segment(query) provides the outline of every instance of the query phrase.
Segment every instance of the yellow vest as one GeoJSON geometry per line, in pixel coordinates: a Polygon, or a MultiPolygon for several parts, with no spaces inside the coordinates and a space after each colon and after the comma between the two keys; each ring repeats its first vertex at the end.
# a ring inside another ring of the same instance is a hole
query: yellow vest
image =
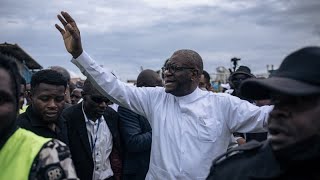
{"type": "Polygon", "coordinates": [[[28,179],[32,164],[35,158],[45,143],[52,139],[41,137],[31,132],[24,129],[19,128],[7,141],[4,145],[0,151],[0,180],[26,180],[28,179]]]}

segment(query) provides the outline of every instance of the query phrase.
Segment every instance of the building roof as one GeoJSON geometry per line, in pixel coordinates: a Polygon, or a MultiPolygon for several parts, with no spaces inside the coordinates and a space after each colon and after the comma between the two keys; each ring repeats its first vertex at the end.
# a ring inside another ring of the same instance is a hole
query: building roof
{"type": "Polygon", "coordinates": [[[0,44],[0,52],[4,54],[6,54],[12,56],[22,63],[25,62],[26,66],[30,69],[42,69],[43,67],[27,53],[19,46],[16,44],[11,44],[4,42],[6,43],[0,44]]]}

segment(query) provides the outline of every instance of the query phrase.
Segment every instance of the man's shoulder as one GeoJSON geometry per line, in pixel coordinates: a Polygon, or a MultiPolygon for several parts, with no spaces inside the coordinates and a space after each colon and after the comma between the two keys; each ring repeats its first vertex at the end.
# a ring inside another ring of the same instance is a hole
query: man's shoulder
{"type": "Polygon", "coordinates": [[[254,170],[257,165],[256,163],[259,162],[259,155],[264,152],[264,150],[267,146],[267,142],[262,142],[252,141],[245,144],[229,150],[229,151],[216,158],[213,162],[208,179],[214,179],[220,177],[226,177],[221,179],[225,179],[230,176],[231,179],[241,179],[240,177],[245,175],[244,171],[248,172],[252,170],[254,170]]]}
{"type": "Polygon", "coordinates": [[[116,111],[112,108],[108,106],[107,105],[105,112],[105,114],[117,115],[118,114],[117,111],[116,111]]]}
{"type": "Polygon", "coordinates": [[[22,113],[17,116],[17,120],[20,121],[21,120],[25,120],[27,117],[27,115],[25,111],[24,113],[22,113]]]}
{"type": "Polygon", "coordinates": [[[81,106],[81,104],[75,104],[77,105],[73,105],[64,109],[61,114],[62,115],[76,114],[73,112],[78,111],[82,111],[81,106]]]}
{"type": "Polygon", "coordinates": [[[118,114],[121,118],[121,116],[125,116],[130,115],[130,116],[134,115],[138,117],[138,114],[129,109],[125,108],[126,107],[119,106],[118,110],[118,114]]]}
{"type": "Polygon", "coordinates": [[[20,114],[17,118],[16,122],[18,126],[23,128],[31,126],[31,122],[29,116],[28,117],[27,112],[23,112],[25,113],[20,114]]]}
{"type": "Polygon", "coordinates": [[[231,101],[230,100],[232,101],[238,99],[236,100],[240,100],[241,99],[237,97],[227,93],[222,93],[218,92],[220,93],[212,93],[211,95],[215,97],[217,99],[223,100],[227,100],[231,101]]]}
{"type": "Polygon", "coordinates": [[[109,120],[108,119],[116,122],[117,123],[118,123],[119,117],[119,112],[116,111],[112,108],[108,106],[107,107],[105,111],[103,117],[104,115],[105,120],[109,120]]]}
{"type": "Polygon", "coordinates": [[[118,109],[118,113],[123,111],[124,112],[132,111],[130,110],[129,109],[122,106],[119,106],[118,109]]]}
{"type": "Polygon", "coordinates": [[[233,97],[229,94],[223,93],[210,92],[208,92],[205,94],[207,99],[209,96],[211,102],[212,101],[216,101],[220,102],[229,100],[231,100],[229,99],[233,97]]]}
{"type": "Polygon", "coordinates": [[[78,105],[74,105],[68,108],[63,110],[60,116],[61,120],[66,124],[69,130],[68,129],[68,132],[75,127],[78,127],[79,123],[85,123],[84,116],[81,108],[81,104],[76,104],[78,105]]]}

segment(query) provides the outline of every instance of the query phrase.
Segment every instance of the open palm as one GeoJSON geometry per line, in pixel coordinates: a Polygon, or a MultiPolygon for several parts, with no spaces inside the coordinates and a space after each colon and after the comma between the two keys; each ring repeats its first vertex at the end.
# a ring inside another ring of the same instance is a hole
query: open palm
{"type": "Polygon", "coordinates": [[[76,58],[81,55],[81,54],[83,51],[82,47],[81,42],[80,32],[76,24],[76,23],[70,15],[66,12],[62,12],[60,13],[62,14],[57,16],[61,23],[63,24],[64,28],[65,29],[62,28],[58,25],[57,24],[55,25],[56,27],[60,32],[63,37],[65,46],[68,52],[75,58],[76,58]]]}

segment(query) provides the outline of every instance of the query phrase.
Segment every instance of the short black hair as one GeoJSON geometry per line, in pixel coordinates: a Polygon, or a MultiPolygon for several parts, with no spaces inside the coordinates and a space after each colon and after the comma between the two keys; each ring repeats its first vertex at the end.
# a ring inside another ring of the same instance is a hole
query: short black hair
{"type": "Polygon", "coordinates": [[[146,70],[141,71],[138,76],[137,79],[137,87],[150,87],[163,86],[162,84],[162,80],[161,80],[159,75],[158,73],[154,71],[149,69],[144,69],[146,70]]]}
{"type": "Polygon", "coordinates": [[[36,87],[39,86],[40,83],[44,83],[52,85],[63,85],[65,88],[66,90],[67,84],[67,79],[60,73],[54,70],[48,69],[44,69],[46,70],[41,70],[37,72],[34,74],[33,75],[31,79],[31,92],[33,92],[36,87]]]}
{"type": "Polygon", "coordinates": [[[69,83],[71,79],[70,73],[64,68],[60,66],[53,66],[49,67],[49,69],[54,70],[58,72],[64,76],[64,79],[65,77],[68,83],[69,83]]]}
{"type": "Polygon", "coordinates": [[[0,53],[0,68],[2,68],[8,72],[11,78],[11,86],[12,92],[14,92],[16,99],[16,104],[17,110],[19,110],[18,105],[19,107],[20,88],[20,86],[21,76],[19,70],[14,58],[10,56],[0,53]]]}
{"type": "Polygon", "coordinates": [[[205,78],[207,83],[210,84],[210,76],[208,72],[204,70],[203,70],[202,74],[204,75],[204,79],[205,78]]]}
{"type": "Polygon", "coordinates": [[[96,89],[88,78],[84,81],[83,89],[82,87],[83,91],[83,93],[88,94],[92,94],[97,91],[96,89]]]}

